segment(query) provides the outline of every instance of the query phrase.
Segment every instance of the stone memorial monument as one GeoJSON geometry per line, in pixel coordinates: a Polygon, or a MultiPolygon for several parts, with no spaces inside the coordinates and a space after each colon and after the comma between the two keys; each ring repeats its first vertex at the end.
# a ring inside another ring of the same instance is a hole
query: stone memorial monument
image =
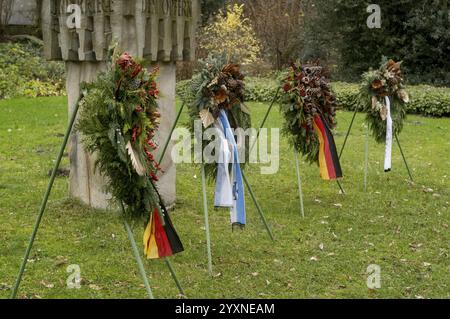
{"type": "MultiPolygon", "coordinates": [[[[175,101],[176,61],[193,60],[195,55],[195,34],[200,15],[199,0],[43,0],[42,21],[46,57],[50,60],[60,60],[66,62],[67,78],[67,88],[69,112],[72,111],[79,97],[81,83],[94,80],[99,72],[106,68],[107,53],[111,44],[117,43],[121,49],[139,58],[143,58],[160,67],[159,83],[161,95],[159,102],[162,114],[161,125],[158,139],[162,145],[167,139],[176,116],[175,101]]],[[[95,208],[105,208],[108,204],[108,195],[103,192],[105,180],[94,171],[94,157],[83,150],[79,135],[73,134],[70,141],[69,155],[70,159],[70,195],[95,208]]],[[[168,206],[174,204],[176,196],[176,168],[170,157],[166,156],[162,164],[163,174],[160,178],[159,186],[162,196],[168,206]]],[[[172,151],[169,145],[168,154],[172,151]]]]}

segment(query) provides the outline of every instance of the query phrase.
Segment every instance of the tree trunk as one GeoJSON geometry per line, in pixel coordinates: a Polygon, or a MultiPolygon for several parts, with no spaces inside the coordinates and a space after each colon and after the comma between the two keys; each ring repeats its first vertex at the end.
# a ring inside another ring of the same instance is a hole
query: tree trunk
{"type": "Polygon", "coordinates": [[[35,11],[36,18],[35,23],[36,21],[36,26],[40,31],[41,29],[41,25],[42,21],[41,16],[41,12],[42,8],[43,0],[35,0],[36,2],[36,13],[35,11]]]}

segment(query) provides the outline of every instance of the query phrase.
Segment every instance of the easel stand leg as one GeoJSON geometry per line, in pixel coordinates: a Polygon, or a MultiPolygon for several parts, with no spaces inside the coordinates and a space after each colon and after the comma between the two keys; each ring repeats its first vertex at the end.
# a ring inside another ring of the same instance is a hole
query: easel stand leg
{"type": "MultiPolygon", "coordinates": [[[[185,107],[186,103],[183,101],[182,105],[173,124],[169,135],[164,145],[164,147],[160,157],[159,162],[160,164],[164,160],[168,147],[172,138],[173,133],[175,130],[183,111],[185,107]]],[[[170,259],[166,257],[164,260],[170,272],[172,277],[176,284],[181,295],[186,296],[186,295],[183,288],[180,283],[173,266],[170,261],[170,259]]]]}
{"type": "Polygon", "coordinates": [[[212,276],[213,274],[212,260],[211,243],[210,233],[209,222],[209,217],[207,200],[206,181],[205,168],[203,163],[201,166],[201,172],[203,200],[204,215],[205,223],[205,227],[207,244],[208,266],[208,270],[210,275],[212,276]]]}
{"type": "Polygon", "coordinates": [[[281,87],[280,86],[277,90],[276,94],[269,107],[267,111],[259,128],[256,139],[252,145],[249,150],[249,154],[252,152],[258,140],[261,133],[262,128],[264,128],[264,127],[276,101],[278,100],[279,93],[281,89],[281,87]]]}
{"type": "Polygon", "coordinates": [[[302,183],[300,167],[300,163],[298,153],[295,149],[294,151],[295,155],[296,167],[298,181],[299,193],[300,202],[301,214],[304,219],[305,217],[304,206],[304,202],[302,188],[302,183]]]}
{"type": "Polygon", "coordinates": [[[364,192],[367,192],[368,186],[368,175],[369,157],[369,127],[367,124],[367,128],[365,140],[365,155],[364,174],[364,192]]]}
{"type": "Polygon", "coordinates": [[[346,193],[340,181],[338,180],[336,180],[336,182],[341,192],[341,193],[345,195],[346,193]]]}
{"type": "MultiPolygon", "coordinates": [[[[126,220],[124,218],[124,225],[128,235],[130,242],[140,273],[149,298],[150,299],[154,299],[154,298],[148,279],[143,263],[141,256],[136,244],[133,233],[130,226],[126,220]]],[[[122,205],[122,211],[123,209],[123,203],[122,205]]]]}
{"type": "Polygon", "coordinates": [[[404,162],[409,175],[411,181],[414,182],[414,181],[411,170],[410,169],[401,145],[397,134],[395,134],[396,140],[402,156],[404,162]]]}
{"type": "Polygon", "coordinates": [[[251,197],[263,222],[264,225],[272,241],[275,241],[273,234],[269,226],[262,209],[258,202],[250,185],[245,175],[246,174],[242,174],[243,178],[251,197]]]}
{"type": "Polygon", "coordinates": [[[340,156],[339,154],[339,158],[340,160],[342,156],[345,149],[347,143],[356,118],[358,112],[358,108],[356,108],[348,130],[345,138],[344,143],[341,149],[340,156]]]}
{"type": "Polygon", "coordinates": [[[178,278],[173,266],[170,261],[170,259],[166,257],[167,258],[164,258],[166,265],[169,270],[174,281],[179,291],[182,296],[186,296],[186,295],[182,286],[178,278]]]}
{"type": "Polygon", "coordinates": [[[11,294],[11,299],[15,299],[17,295],[23,276],[31,251],[44,214],[57,174],[60,165],[74,125],[79,108],[79,103],[77,103],[74,109],[65,135],[64,140],[62,145],[57,159],[45,194],[33,229],[32,234],[30,239],[24,256],[22,262],[16,281],[11,294]]]}
{"type": "MultiPolygon", "coordinates": [[[[356,108],[354,113],[349,127],[342,147],[339,155],[339,159],[341,159],[346,146],[355,121],[356,117],[358,113],[358,108],[356,108]]],[[[342,193],[342,194],[346,194],[339,180],[337,180],[338,187],[339,187],[342,193]]]]}
{"type": "Polygon", "coordinates": [[[185,106],[185,102],[183,101],[182,105],[177,115],[175,122],[174,122],[169,135],[166,142],[164,146],[164,148],[161,154],[159,162],[160,163],[162,162],[165,156],[169,145],[172,138],[173,133],[175,130],[183,111],[185,106]]]}

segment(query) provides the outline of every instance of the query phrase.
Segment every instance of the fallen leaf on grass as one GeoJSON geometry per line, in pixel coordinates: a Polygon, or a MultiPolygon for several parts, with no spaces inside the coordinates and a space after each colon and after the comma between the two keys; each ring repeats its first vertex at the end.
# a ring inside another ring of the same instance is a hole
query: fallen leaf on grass
{"type": "Polygon", "coordinates": [[[322,242],[319,246],[319,249],[322,251],[324,251],[324,245],[322,242]]]}
{"type": "Polygon", "coordinates": [[[54,284],[46,282],[47,281],[43,281],[39,282],[42,283],[40,284],[47,288],[50,289],[54,288],[54,284]]]}
{"type": "Polygon", "coordinates": [[[317,256],[314,256],[310,258],[310,261],[316,262],[320,260],[319,259],[317,256]]]}
{"type": "Polygon", "coordinates": [[[251,274],[254,278],[255,277],[259,276],[259,273],[257,272],[255,272],[251,274]]]}
{"type": "Polygon", "coordinates": [[[0,283],[0,291],[4,290],[8,290],[11,289],[11,286],[5,283],[0,283]]]}
{"type": "Polygon", "coordinates": [[[89,287],[89,288],[93,290],[98,291],[102,290],[103,288],[99,286],[94,284],[90,284],[89,287]]]}
{"type": "Polygon", "coordinates": [[[54,264],[56,267],[64,265],[68,263],[68,259],[66,257],[62,256],[57,256],[56,259],[55,264],[54,264]]]}
{"type": "Polygon", "coordinates": [[[409,244],[409,246],[413,252],[415,252],[423,246],[423,244],[421,243],[413,243],[409,244]]]}

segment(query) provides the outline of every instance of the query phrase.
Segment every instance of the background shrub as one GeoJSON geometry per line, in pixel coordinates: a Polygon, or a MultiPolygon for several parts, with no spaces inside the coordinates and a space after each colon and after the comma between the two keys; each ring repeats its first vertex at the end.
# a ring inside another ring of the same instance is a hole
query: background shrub
{"type": "MultiPolygon", "coordinates": [[[[450,116],[450,88],[443,88],[424,85],[406,86],[411,97],[411,101],[408,105],[408,113],[429,116],[439,117],[450,116]]],[[[246,101],[268,102],[272,102],[281,81],[277,80],[282,76],[275,75],[273,79],[249,77],[246,78],[246,101]]],[[[354,111],[359,104],[359,84],[340,82],[334,82],[333,88],[337,96],[340,105],[344,110],[354,111]]],[[[182,98],[186,96],[184,92],[190,85],[190,79],[177,83],[177,94],[182,98]]]]}
{"type": "Polygon", "coordinates": [[[20,96],[36,97],[39,96],[53,96],[65,94],[65,72],[64,63],[46,61],[42,55],[42,46],[34,43],[25,42],[27,43],[0,43],[0,99],[10,98],[20,96]]]}

